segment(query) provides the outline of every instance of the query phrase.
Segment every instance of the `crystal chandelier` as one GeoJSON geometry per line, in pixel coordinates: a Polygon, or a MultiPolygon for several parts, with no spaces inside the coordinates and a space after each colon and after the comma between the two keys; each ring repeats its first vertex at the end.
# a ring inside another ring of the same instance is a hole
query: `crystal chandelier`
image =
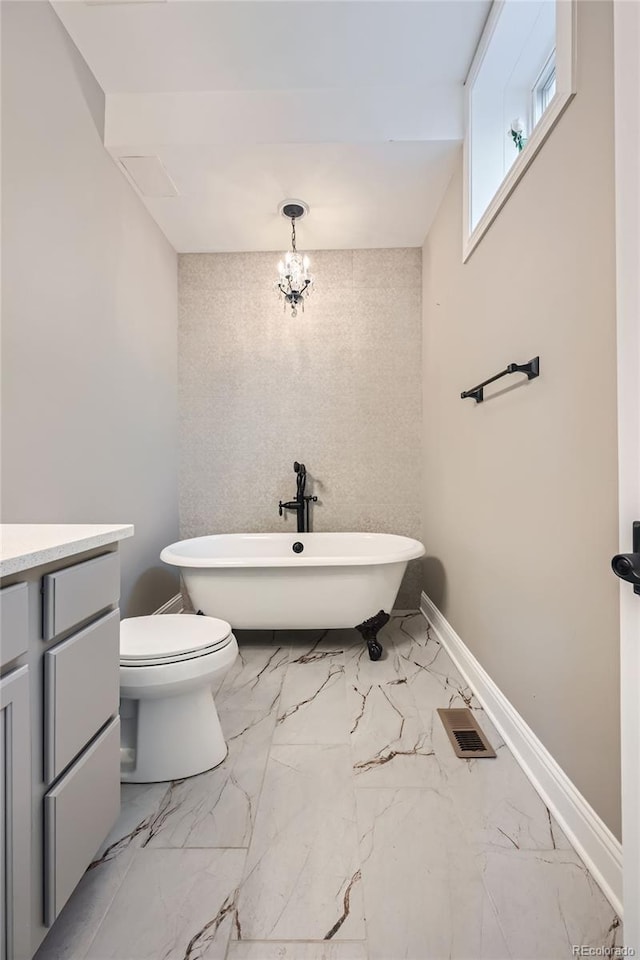
{"type": "Polygon", "coordinates": [[[291,250],[284,255],[284,261],[280,261],[278,265],[279,278],[276,282],[276,288],[284,302],[284,309],[288,303],[291,307],[291,316],[295,318],[300,305],[304,313],[304,301],[311,291],[313,279],[309,272],[309,258],[305,255],[298,253],[296,246],[296,221],[302,218],[308,211],[307,205],[300,201],[285,201],[280,207],[281,214],[290,219],[292,231],[291,242],[291,250]]]}

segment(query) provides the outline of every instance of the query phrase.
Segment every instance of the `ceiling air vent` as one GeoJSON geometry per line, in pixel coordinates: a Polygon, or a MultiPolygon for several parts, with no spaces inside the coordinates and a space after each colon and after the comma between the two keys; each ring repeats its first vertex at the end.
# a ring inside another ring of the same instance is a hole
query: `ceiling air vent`
{"type": "Polygon", "coordinates": [[[438,713],[449,738],[456,756],[463,759],[476,758],[495,758],[496,754],[474,717],[471,711],[466,709],[438,709],[438,713]]]}
{"type": "Polygon", "coordinates": [[[166,0],[84,0],[85,5],[94,6],[103,5],[101,6],[116,5],[131,4],[131,5],[139,3],[153,3],[166,2],[166,0]]]}
{"type": "Polygon", "coordinates": [[[176,188],[158,157],[154,156],[120,156],[118,160],[141,194],[146,197],[152,198],[177,196],[178,192],[176,188]]]}

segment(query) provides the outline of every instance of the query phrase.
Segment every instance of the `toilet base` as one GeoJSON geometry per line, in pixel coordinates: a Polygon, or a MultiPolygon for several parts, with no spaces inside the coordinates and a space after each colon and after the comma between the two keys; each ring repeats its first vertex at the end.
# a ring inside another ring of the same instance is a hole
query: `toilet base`
{"type": "Polygon", "coordinates": [[[210,687],[206,686],[178,696],[136,700],[121,700],[121,782],[145,783],[181,779],[199,774],[220,764],[227,756],[227,749],[210,687]]]}

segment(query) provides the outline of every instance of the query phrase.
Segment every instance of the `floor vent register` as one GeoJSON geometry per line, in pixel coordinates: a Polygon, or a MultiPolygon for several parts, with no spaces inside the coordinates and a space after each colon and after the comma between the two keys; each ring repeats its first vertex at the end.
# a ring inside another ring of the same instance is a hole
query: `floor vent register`
{"type": "Polygon", "coordinates": [[[438,713],[453,747],[456,756],[463,759],[476,758],[496,758],[496,753],[487,739],[472,713],[469,709],[457,709],[438,709],[438,713]]]}

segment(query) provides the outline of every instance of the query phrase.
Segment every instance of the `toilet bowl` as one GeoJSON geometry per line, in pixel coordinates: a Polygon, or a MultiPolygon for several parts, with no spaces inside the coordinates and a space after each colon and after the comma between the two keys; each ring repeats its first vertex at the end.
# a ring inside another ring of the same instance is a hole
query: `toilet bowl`
{"type": "Polygon", "coordinates": [[[237,642],[228,623],[212,617],[168,614],[125,619],[121,622],[120,655],[121,777],[122,782],[143,783],[179,779],[197,774],[216,766],[224,760],[227,749],[215,706],[212,690],[229,670],[238,655],[237,642]]]}

